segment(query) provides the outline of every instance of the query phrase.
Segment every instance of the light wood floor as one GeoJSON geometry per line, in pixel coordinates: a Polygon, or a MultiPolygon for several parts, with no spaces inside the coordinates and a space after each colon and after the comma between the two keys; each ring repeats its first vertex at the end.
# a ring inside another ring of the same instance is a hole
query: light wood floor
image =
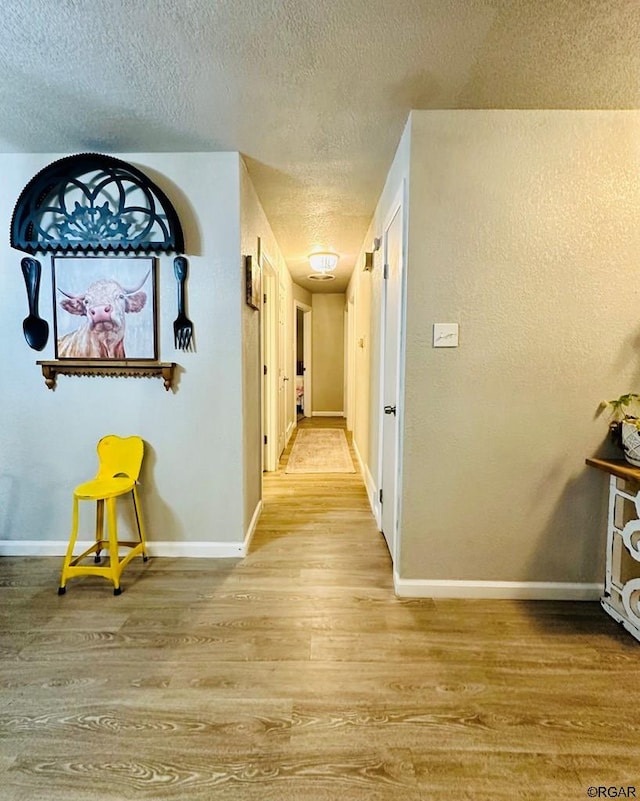
{"type": "MultiPolygon", "coordinates": [[[[107,581],[91,577],[70,581],[66,596],[57,597],[60,559],[0,559],[0,798],[4,801],[217,801],[430,801],[440,799],[479,801],[586,799],[590,787],[635,787],[640,798],[640,647],[594,604],[401,600],[393,597],[390,558],[370,512],[359,475],[286,475],[281,470],[265,477],[265,508],[248,556],[245,560],[154,559],[132,563],[123,576],[124,594],[115,598],[107,581]]],[[[342,425],[342,421],[313,420],[315,425],[342,425]]]]}

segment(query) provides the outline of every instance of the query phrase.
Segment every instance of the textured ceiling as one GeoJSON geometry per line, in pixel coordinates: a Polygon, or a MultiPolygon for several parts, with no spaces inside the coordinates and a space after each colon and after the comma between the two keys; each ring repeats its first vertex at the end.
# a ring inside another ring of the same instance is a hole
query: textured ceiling
{"type": "Polygon", "coordinates": [[[316,248],[336,250],[341,258],[336,280],[320,288],[324,291],[342,291],[366,231],[410,109],[497,108],[640,108],[640,2],[627,0],[4,0],[0,18],[0,150],[7,152],[239,151],[244,155],[254,183],[292,273],[304,286],[307,254],[316,248]]]}

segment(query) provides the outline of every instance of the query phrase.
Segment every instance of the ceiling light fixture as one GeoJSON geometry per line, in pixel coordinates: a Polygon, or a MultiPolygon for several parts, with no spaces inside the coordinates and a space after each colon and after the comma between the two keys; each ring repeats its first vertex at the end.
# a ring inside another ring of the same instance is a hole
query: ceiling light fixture
{"type": "Polygon", "coordinates": [[[308,259],[312,270],[318,273],[325,274],[331,272],[336,268],[339,258],[337,254],[330,252],[316,252],[309,255],[308,259]]]}
{"type": "Polygon", "coordinates": [[[335,275],[327,273],[312,273],[307,276],[308,279],[315,281],[328,281],[335,280],[335,275]]]}

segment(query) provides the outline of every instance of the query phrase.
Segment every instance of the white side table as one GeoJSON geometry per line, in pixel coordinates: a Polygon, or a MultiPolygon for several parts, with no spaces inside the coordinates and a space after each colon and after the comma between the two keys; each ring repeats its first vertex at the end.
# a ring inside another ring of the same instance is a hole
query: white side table
{"type": "Polygon", "coordinates": [[[623,626],[633,636],[640,641],[640,468],[635,468],[625,461],[588,458],[585,463],[610,474],[607,532],[607,543],[605,581],[601,604],[604,610],[623,626]]]}

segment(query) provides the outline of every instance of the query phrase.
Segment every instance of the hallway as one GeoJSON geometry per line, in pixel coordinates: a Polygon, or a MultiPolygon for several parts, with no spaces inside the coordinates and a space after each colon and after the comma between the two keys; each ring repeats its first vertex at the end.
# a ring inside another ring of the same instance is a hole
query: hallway
{"type": "MultiPolygon", "coordinates": [[[[114,597],[107,583],[92,577],[72,581],[66,596],[57,596],[59,558],[0,559],[0,781],[5,801],[138,801],[335,801],[505,801],[513,798],[570,801],[585,797],[590,786],[637,783],[640,757],[637,691],[637,644],[594,604],[409,600],[394,597],[389,554],[370,512],[360,475],[290,475],[283,472],[291,442],[276,473],[265,475],[264,512],[245,560],[156,558],[133,561],[123,576],[124,594],[114,597]]],[[[316,417],[304,426],[343,426],[345,422],[316,417]]]]}
{"type": "MultiPolygon", "coordinates": [[[[365,586],[370,582],[373,569],[387,576],[382,585],[392,590],[391,561],[383,538],[374,520],[351,441],[351,434],[346,432],[352,458],[356,472],[337,474],[288,474],[284,471],[296,437],[296,430],[282,455],[277,471],[263,474],[263,510],[251,544],[249,558],[258,550],[271,554],[290,551],[288,557],[292,563],[309,571],[316,559],[327,560],[335,548],[331,569],[341,566],[355,576],[360,572],[365,586]],[[358,560],[361,553],[365,560],[358,560]]],[[[345,428],[345,418],[315,417],[298,421],[298,430],[312,428],[345,428]]],[[[379,574],[375,583],[380,583],[381,579],[379,574]]]]}

